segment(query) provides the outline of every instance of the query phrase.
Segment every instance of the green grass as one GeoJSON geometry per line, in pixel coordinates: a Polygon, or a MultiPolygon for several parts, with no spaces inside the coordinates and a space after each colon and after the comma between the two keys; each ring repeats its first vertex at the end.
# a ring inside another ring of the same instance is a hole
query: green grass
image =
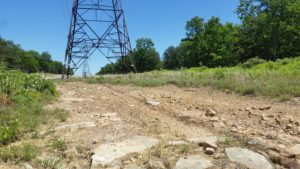
{"type": "Polygon", "coordinates": [[[35,158],[38,154],[39,152],[37,147],[33,145],[27,143],[19,146],[15,146],[7,147],[0,148],[0,158],[5,162],[11,161],[15,163],[18,163],[24,161],[30,161],[35,158]]]}
{"type": "Polygon", "coordinates": [[[19,71],[9,71],[4,69],[0,67],[0,146],[9,144],[9,143],[19,139],[25,134],[29,132],[35,132],[37,127],[41,124],[46,124],[49,116],[45,110],[43,110],[43,106],[51,100],[55,98],[56,94],[55,85],[51,82],[43,79],[37,75],[32,75],[23,73],[19,71]]]}
{"type": "Polygon", "coordinates": [[[233,91],[245,95],[259,95],[279,98],[283,100],[295,97],[300,97],[300,57],[292,59],[285,59],[274,62],[263,62],[259,61],[256,66],[252,61],[240,66],[225,68],[206,68],[204,67],[187,69],[178,71],[155,71],[146,73],[138,74],[103,76],[92,78],[88,78],[83,81],[90,83],[114,84],[121,85],[127,85],[131,84],[139,86],[150,87],[172,84],[183,87],[192,86],[190,87],[209,86],[219,89],[233,91]]]}
{"type": "Polygon", "coordinates": [[[67,148],[67,146],[64,140],[63,139],[55,138],[51,141],[51,146],[53,150],[56,150],[62,152],[66,150],[67,148]]]}

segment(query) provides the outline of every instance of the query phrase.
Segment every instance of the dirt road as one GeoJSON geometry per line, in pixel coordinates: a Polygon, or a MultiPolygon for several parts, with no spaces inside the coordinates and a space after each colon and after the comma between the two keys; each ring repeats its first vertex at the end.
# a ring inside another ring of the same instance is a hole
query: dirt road
{"type": "Polygon", "coordinates": [[[133,86],[118,86],[91,84],[87,84],[80,82],[57,83],[58,90],[61,94],[59,100],[49,105],[47,109],[63,108],[69,111],[69,116],[66,122],[59,123],[52,126],[52,133],[44,138],[57,137],[65,140],[67,147],[64,157],[58,160],[58,168],[112,168],[116,169],[121,168],[151,168],[155,169],[164,168],[188,169],[199,168],[223,169],[246,168],[290,168],[299,165],[299,159],[297,146],[300,142],[300,130],[299,126],[300,120],[300,101],[296,99],[286,102],[281,102],[264,98],[245,96],[218,91],[208,88],[179,88],[175,86],[168,86],[152,88],[145,88],[133,86]],[[236,152],[231,147],[238,147],[243,148],[236,152]]]}

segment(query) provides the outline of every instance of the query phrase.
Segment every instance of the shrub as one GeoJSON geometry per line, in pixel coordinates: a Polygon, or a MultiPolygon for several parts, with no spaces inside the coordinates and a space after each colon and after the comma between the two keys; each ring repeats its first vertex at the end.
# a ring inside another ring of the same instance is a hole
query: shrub
{"type": "Polygon", "coordinates": [[[244,68],[251,68],[255,66],[263,63],[266,62],[265,60],[257,57],[253,58],[252,58],[243,63],[242,66],[244,68]]]}
{"type": "Polygon", "coordinates": [[[19,71],[9,71],[4,68],[0,66],[1,71],[0,74],[0,103],[8,103],[6,104],[1,104],[0,111],[0,145],[7,144],[12,141],[16,139],[18,134],[21,132],[35,131],[35,128],[42,122],[45,117],[43,113],[42,104],[43,103],[48,100],[56,94],[55,85],[51,81],[43,80],[39,75],[27,74],[23,73],[19,71]]]}

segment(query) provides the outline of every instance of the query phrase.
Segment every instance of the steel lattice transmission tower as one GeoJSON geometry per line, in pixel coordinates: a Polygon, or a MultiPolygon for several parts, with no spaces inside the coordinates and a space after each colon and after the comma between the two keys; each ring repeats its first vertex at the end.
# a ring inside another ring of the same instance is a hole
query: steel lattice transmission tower
{"type": "MultiPolygon", "coordinates": [[[[63,79],[66,74],[68,79],[71,69],[74,73],[94,54],[102,55],[112,62],[118,59],[122,59],[129,54],[132,50],[130,40],[128,33],[123,9],[121,0],[74,0],[72,11],[70,30],[69,31],[67,47],[65,57],[65,63],[66,71],[63,75],[63,79]]],[[[136,70],[133,60],[130,58],[132,65],[128,68],[136,70]]]]}

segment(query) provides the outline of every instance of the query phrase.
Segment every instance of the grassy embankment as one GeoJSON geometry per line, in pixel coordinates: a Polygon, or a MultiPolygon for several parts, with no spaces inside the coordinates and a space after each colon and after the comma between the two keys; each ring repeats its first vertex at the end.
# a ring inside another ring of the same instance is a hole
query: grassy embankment
{"type": "Polygon", "coordinates": [[[0,66],[0,162],[9,162],[17,163],[21,161],[29,161],[35,158],[39,152],[39,146],[28,143],[18,144],[17,145],[11,144],[20,140],[24,139],[25,136],[31,135],[31,140],[39,137],[37,129],[39,125],[44,124],[51,118],[62,118],[65,116],[65,112],[56,110],[52,112],[43,109],[42,107],[57,96],[55,85],[51,82],[43,79],[38,75],[31,75],[23,73],[19,71],[10,71],[6,70],[0,66]]]}
{"type": "Polygon", "coordinates": [[[189,86],[193,87],[204,86],[210,86],[219,89],[233,91],[245,95],[261,95],[279,98],[283,100],[295,97],[300,97],[300,57],[293,59],[285,59],[274,62],[267,62],[259,60],[251,60],[239,66],[226,68],[203,68],[205,67],[194,68],[177,71],[156,71],[140,74],[135,74],[108,76],[103,76],[84,80],[89,83],[118,84],[123,85],[132,84],[140,86],[157,86],[169,84],[174,84],[180,86],[189,86]]]}

